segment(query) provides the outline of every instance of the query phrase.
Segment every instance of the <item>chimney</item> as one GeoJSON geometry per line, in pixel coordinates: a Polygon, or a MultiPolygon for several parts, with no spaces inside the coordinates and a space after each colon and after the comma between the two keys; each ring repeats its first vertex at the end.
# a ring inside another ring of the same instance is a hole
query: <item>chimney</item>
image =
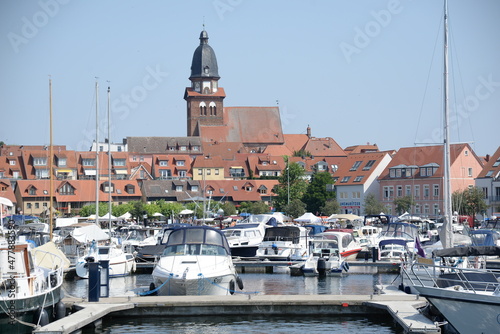
{"type": "Polygon", "coordinates": [[[307,134],[308,138],[311,138],[311,129],[309,125],[308,124],[307,130],[307,134]]]}

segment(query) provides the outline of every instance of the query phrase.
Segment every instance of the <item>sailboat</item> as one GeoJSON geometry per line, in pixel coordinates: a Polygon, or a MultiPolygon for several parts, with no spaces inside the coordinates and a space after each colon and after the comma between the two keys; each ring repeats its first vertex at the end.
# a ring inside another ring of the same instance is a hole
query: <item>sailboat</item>
{"type": "MultiPolygon", "coordinates": [[[[136,268],[134,255],[130,253],[126,253],[122,247],[111,241],[112,226],[111,207],[111,194],[112,190],[111,175],[111,159],[110,144],[108,144],[108,177],[107,186],[109,210],[108,218],[109,238],[104,245],[100,245],[96,242],[92,241],[87,251],[78,261],[75,267],[77,275],[81,278],[88,278],[88,262],[98,262],[104,260],[109,262],[109,277],[116,277],[127,276],[136,268]]],[[[98,114],[98,82],[96,82],[96,146],[96,223],[99,227],[99,166],[99,148],[98,114]]],[[[110,88],[108,85],[108,137],[109,139],[110,107],[110,88]]]]}
{"type": "MultiPolygon", "coordinates": [[[[464,256],[480,256],[482,249],[471,247],[453,247],[452,215],[450,185],[449,113],[448,102],[448,7],[447,0],[444,0],[444,7],[444,142],[444,213],[444,224],[440,234],[442,244],[444,249],[434,252],[435,257],[441,258],[442,265],[436,265],[433,260],[414,263],[410,266],[402,266],[402,280],[400,288],[424,296],[459,333],[500,333],[499,317],[500,313],[500,271],[491,270],[457,265],[459,260],[464,256]],[[447,265],[449,257],[455,259],[453,265],[447,265]]],[[[500,247],[494,247],[489,255],[500,255],[500,247]]]]}
{"type": "MultiPolygon", "coordinates": [[[[18,231],[14,229],[14,221],[10,219],[4,236],[0,241],[0,333],[31,333],[35,327],[47,325],[54,318],[59,319],[65,316],[66,309],[62,300],[61,290],[63,282],[64,269],[69,267],[69,262],[62,252],[57,249],[53,242],[49,242],[39,247],[33,248],[31,243],[27,242],[26,238],[18,235],[18,231]]],[[[50,201],[50,225],[52,234],[52,198],[53,194],[52,183],[53,171],[50,167],[51,186],[50,201]]],[[[49,78],[50,120],[52,130],[52,82],[49,78]]],[[[0,206],[14,206],[11,201],[0,197],[0,206]]],[[[51,132],[51,150],[50,161],[52,161],[52,131],[51,132]]]]}

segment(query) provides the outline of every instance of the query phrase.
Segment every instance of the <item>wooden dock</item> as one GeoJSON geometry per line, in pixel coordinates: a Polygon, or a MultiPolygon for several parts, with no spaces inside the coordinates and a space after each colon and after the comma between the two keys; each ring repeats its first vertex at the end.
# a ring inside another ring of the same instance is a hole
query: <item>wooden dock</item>
{"type": "Polygon", "coordinates": [[[89,303],[81,299],[64,298],[65,305],[74,312],[66,317],[42,327],[37,328],[33,333],[68,334],[99,321],[108,315],[115,317],[136,317],[155,316],[170,317],[181,316],[236,315],[266,314],[271,315],[343,315],[364,316],[368,314],[378,314],[389,313],[401,327],[405,333],[415,334],[420,333],[432,334],[441,332],[439,327],[419,312],[417,308],[425,305],[426,301],[415,295],[394,292],[390,294],[368,295],[249,295],[241,294],[230,296],[153,296],[141,297],[137,296],[101,298],[100,302],[89,303]]]}

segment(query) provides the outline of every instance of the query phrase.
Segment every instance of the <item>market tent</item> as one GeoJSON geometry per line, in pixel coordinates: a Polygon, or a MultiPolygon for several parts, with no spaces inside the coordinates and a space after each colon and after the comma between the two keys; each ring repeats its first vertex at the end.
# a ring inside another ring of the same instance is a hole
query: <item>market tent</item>
{"type": "Polygon", "coordinates": [[[193,214],[194,212],[194,211],[187,209],[185,209],[180,212],[178,213],[181,215],[186,215],[193,214]]]}
{"type": "Polygon", "coordinates": [[[157,212],[153,214],[153,217],[164,217],[164,215],[158,212],[157,212]]]}
{"type": "Polygon", "coordinates": [[[322,222],[321,218],[320,218],[309,212],[308,212],[293,220],[297,222],[310,223],[314,224],[316,223],[320,223],[322,222]]]}
{"type": "MultiPolygon", "coordinates": [[[[108,220],[110,219],[110,215],[109,212],[107,213],[98,219],[104,220],[108,220]]],[[[120,220],[120,219],[112,215],[111,216],[111,220],[120,220]]]]}
{"type": "Polygon", "coordinates": [[[127,212],[122,215],[117,218],[124,219],[129,219],[133,216],[128,212],[127,212]]]}

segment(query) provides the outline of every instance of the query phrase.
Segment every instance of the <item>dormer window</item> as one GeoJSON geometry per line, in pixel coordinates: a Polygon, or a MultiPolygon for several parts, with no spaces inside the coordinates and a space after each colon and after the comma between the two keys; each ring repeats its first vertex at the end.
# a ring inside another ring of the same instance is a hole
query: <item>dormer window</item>
{"type": "Polygon", "coordinates": [[[204,67],[204,72],[205,74],[209,74],[209,67],[207,66],[204,67]]]}
{"type": "Polygon", "coordinates": [[[359,167],[361,165],[362,161],[356,161],[352,167],[351,167],[350,171],[356,171],[359,167]]]}

